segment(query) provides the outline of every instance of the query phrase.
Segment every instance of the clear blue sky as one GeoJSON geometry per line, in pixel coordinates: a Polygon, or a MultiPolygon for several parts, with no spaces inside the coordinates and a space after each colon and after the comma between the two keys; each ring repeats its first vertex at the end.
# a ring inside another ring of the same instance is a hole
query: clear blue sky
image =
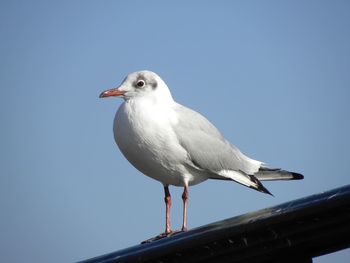
{"type": "MultiPolygon", "coordinates": [[[[177,101],[199,111],[215,124],[229,140],[250,156],[275,166],[303,173],[305,181],[264,183],[275,196],[271,197],[230,182],[208,181],[190,189],[189,226],[194,227],[330,189],[350,183],[348,166],[350,162],[350,86],[350,1],[172,1],[9,1],[0,2],[0,88],[1,147],[0,200],[1,211],[0,230],[0,262],[73,262],[128,247],[163,231],[164,225],[163,190],[161,184],[142,175],[126,161],[115,145],[112,132],[114,114],[122,101],[118,99],[101,100],[97,97],[101,91],[119,84],[128,72],[144,69],[155,71],[166,81],[177,101]]],[[[172,187],[173,203],[172,223],[176,229],[181,225],[181,189],[172,187]]],[[[349,250],[332,256],[320,258],[314,262],[344,262],[350,258],[349,250]]]]}

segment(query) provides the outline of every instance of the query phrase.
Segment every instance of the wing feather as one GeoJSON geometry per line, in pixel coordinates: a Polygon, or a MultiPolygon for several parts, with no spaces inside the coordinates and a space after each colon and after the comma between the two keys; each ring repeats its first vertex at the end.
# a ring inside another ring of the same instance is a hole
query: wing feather
{"type": "Polygon", "coordinates": [[[180,144],[188,153],[188,155],[192,162],[203,169],[207,170],[216,174],[220,177],[219,172],[225,170],[242,171],[247,174],[253,174],[257,172],[261,166],[261,162],[250,159],[242,153],[233,145],[228,142],[213,124],[200,114],[179,104],[177,104],[176,110],[178,118],[178,123],[174,127],[175,132],[180,144]]]}

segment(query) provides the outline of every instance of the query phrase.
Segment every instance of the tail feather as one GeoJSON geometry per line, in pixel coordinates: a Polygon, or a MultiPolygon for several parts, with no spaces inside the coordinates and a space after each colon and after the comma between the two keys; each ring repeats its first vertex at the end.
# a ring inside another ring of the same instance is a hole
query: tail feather
{"type": "Polygon", "coordinates": [[[299,173],[291,172],[277,168],[270,168],[262,166],[259,170],[254,176],[259,180],[263,181],[280,180],[300,180],[304,178],[304,176],[303,175],[299,173]]]}
{"type": "Polygon", "coordinates": [[[227,170],[222,170],[217,173],[215,177],[210,177],[211,179],[228,180],[232,180],[238,183],[260,192],[268,194],[274,196],[270,193],[268,189],[264,187],[262,183],[257,179],[255,175],[250,175],[245,173],[241,171],[227,170]]]}
{"type": "Polygon", "coordinates": [[[285,180],[299,180],[305,178],[302,174],[291,172],[277,168],[272,168],[261,166],[258,172],[253,175],[247,174],[242,171],[226,170],[222,170],[216,173],[212,173],[211,179],[224,180],[232,180],[238,183],[260,192],[268,194],[273,196],[267,188],[263,186],[263,185],[260,181],[285,180]]]}

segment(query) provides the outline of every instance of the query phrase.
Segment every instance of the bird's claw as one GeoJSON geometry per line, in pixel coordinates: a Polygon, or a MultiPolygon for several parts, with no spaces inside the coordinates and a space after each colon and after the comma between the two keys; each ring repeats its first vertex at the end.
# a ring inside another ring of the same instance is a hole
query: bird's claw
{"type": "Polygon", "coordinates": [[[153,242],[167,237],[171,237],[171,236],[187,231],[185,230],[174,230],[176,231],[171,231],[167,233],[165,232],[160,234],[156,236],[141,242],[141,244],[145,244],[153,242]]]}

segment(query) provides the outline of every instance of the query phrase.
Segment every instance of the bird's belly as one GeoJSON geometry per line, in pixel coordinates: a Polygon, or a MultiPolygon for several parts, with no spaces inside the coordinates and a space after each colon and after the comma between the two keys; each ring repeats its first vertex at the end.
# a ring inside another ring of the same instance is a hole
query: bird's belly
{"type": "Polygon", "coordinates": [[[150,177],[166,185],[184,186],[186,184],[192,185],[203,181],[207,178],[202,178],[201,176],[189,173],[184,164],[187,158],[187,153],[180,145],[177,140],[176,136],[170,126],[158,120],[156,121],[148,116],[144,116],[140,115],[135,118],[127,114],[120,109],[115,117],[114,126],[114,138],[119,148],[128,161],[141,172],[150,177]]]}

